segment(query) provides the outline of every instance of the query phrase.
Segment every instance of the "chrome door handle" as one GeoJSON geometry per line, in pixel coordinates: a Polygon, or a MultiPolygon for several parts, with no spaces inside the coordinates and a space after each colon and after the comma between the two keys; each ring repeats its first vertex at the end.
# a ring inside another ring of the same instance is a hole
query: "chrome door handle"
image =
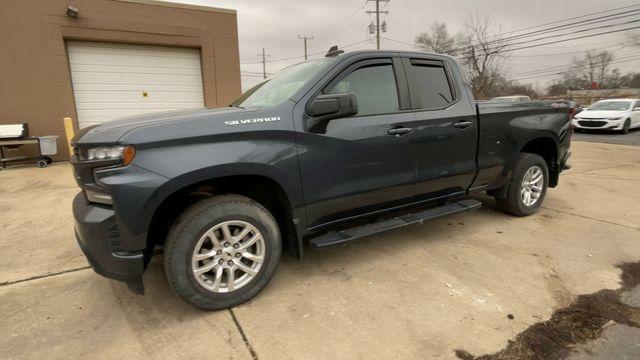
{"type": "Polygon", "coordinates": [[[467,128],[473,125],[473,122],[464,120],[454,123],[454,127],[458,128],[463,129],[467,128]]]}
{"type": "Polygon", "coordinates": [[[399,127],[395,127],[397,128],[392,128],[388,130],[388,134],[390,135],[397,136],[402,136],[413,132],[413,128],[399,127]]]}

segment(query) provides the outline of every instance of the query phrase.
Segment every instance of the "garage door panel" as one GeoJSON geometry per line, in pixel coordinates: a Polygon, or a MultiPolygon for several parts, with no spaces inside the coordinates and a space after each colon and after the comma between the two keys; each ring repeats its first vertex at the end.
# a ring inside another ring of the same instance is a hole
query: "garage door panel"
{"type": "Polygon", "coordinates": [[[155,74],[178,75],[201,76],[201,70],[199,67],[187,68],[165,67],[137,66],[105,65],[84,64],[75,64],[73,68],[74,73],[86,73],[109,74],[119,73],[138,74],[155,74]]]}
{"type": "Polygon", "coordinates": [[[79,42],[68,42],[67,45],[79,125],[81,128],[116,118],[153,112],[204,107],[203,89],[199,49],[195,49],[134,45],[79,42]]]}
{"type": "Polygon", "coordinates": [[[109,92],[127,92],[150,91],[159,92],[194,91],[200,93],[202,88],[201,86],[195,85],[183,85],[167,84],[163,85],[159,84],[144,84],[144,87],[139,84],[98,84],[84,83],[80,84],[76,83],[74,86],[74,92],[87,91],[97,91],[106,93],[109,92]]]}
{"type": "Polygon", "coordinates": [[[77,111],[84,110],[103,111],[107,112],[116,111],[125,111],[131,109],[142,110],[146,109],[163,110],[173,110],[183,108],[196,108],[199,103],[187,102],[172,102],[170,107],[166,102],[150,102],[148,103],[117,103],[117,109],[114,105],[114,103],[78,103],[77,107],[77,111]]]}
{"type": "MultiPolygon", "coordinates": [[[[103,55],[96,55],[96,57],[88,57],[78,53],[73,59],[72,65],[94,65],[109,66],[107,65],[142,67],[157,67],[161,68],[165,67],[176,68],[196,69],[200,67],[199,54],[193,54],[191,58],[161,57],[153,57],[148,55],[138,56],[130,56],[113,54],[109,54],[110,58],[104,58],[103,55]]],[[[69,53],[69,57],[74,56],[73,53],[69,53]]]]}
{"type": "Polygon", "coordinates": [[[181,75],[148,74],[134,73],[115,73],[111,74],[103,73],[77,73],[72,71],[72,76],[75,76],[77,83],[82,84],[128,84],[132,85],[139,84],[177,85],[194,85],[196,82],[201,80],[201,76],[181,75]]]}
{"type": "Polygon", "coordinates": [[[196,90],[191,91],[155,92],[147,93],[146,98],[144,95],[146,90],[141,91],[120,91],[114,92],[92,91],[75,91],[75,99],[78,106],[82,104],[108,104],[117,107],[119,103],[123,104],[132,103],[148,104],[156,102],[169,103],[194,103],[193,98],[202,92],[196,90]]]}
{"type": "Polygon", "coordinates": [[[68,42],[76,47],[68,48],[68,53],[80,62],[95,62],[99,64],[109,64],[109,62],[105,62],[103,57],[105,53],[116,56],[121,59],[126,59],[128,63],[138,63],[143,59],[146,61],[163,58],[164,59],[173,59],[177,61],[183,60],[187,60],[192,63],[194,59],[199,58],[199,49],[171,47],[151,46],[143,46],[126,44],[89,43],[85,42],[78,47],[79,42],[68,42]]]}
{"type": "MultiPolygon", "coordinates": [[[[198,52],[198,49],[179,47],[169,47],[150,45],[123,44],[117,43],[95,42],[82,42],[82,46],[81,53],[86,54],[101,54],[106,51],[121,55],[130,55],[132,50],[139,50],[144,51],[144,54],[153,54],[159,56],[188,57],[188,53],[198,52]]],[[[77,47],[69,50],[69,52],[79,51],[77,47]]],[[[81,43],[79,42],[70,42],[73,43],[81,43]]]]}

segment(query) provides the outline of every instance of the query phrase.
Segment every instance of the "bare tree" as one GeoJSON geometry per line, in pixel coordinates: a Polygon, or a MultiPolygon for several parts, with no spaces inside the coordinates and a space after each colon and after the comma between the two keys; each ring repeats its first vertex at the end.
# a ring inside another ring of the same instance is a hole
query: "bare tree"
{"type": "Polygon", "coordinates": [[[572,86],[591,87],[593,83],[599,87],[605,86],[612,74],[611,67],[614,57],[612,53],[608,51],[589,50],[580,58],[574,58],[570,68],[563,76],[568,83],[572,86]]]}
{"type": "Polygon", "coordinates": [[[502,74],[509,59],[508,52],[509,42],[504,39],[499,30],[492,27],[490,17],[477,13],[470,13],[465,22],[465,30],[452,36],[448,31],[446,24],[437,22],[432,25],[429,31],[419,34],[415,40],[416,45],[424,50],[456,56],[463,64],[475,97],[483,99],[509,88],[504,85],[508,82],[502,74]]]}
{"type": "Polygon", "coordinates": [[[466,67],[473,91],[476,98],[481,99],[486,98],[492,91],[496,87],[504,80],[502,73],[508,62],[509,57],[507,51],[510,42],[504,40],[499,29],[492,31],[491,21],[489,16],[477,13],[469,15],[465,22],[465,30],[459,41],[459,46],[467,51],[462,53],[460,59],[466,67]]]}
{"type": "Polygon", "coordinates": [[[420,33],[414,40],[417,46],[426,51],[452,55],[456,55],[458,51],[457,41],[456,37],[449,34],[446,23],[435,22],[431,27],[429,32],[420,33]]]}
{"type": "Polygon", "coordinates": [[[557,95],[572,89],[587,89],[596,86],[599,88],[615,88],[623,86],[629,86],[630,83],[634,83],[632,74],[622,76],[618,69],[612,69],[612,64],[615,58],[613,54],[608,51],[589,50],[585,52],[583,56],[578,58],[574,57],[571,62],[568,70],[562,73],[561,77],[548,88],[548,93],[552,95],[557,95]]]}

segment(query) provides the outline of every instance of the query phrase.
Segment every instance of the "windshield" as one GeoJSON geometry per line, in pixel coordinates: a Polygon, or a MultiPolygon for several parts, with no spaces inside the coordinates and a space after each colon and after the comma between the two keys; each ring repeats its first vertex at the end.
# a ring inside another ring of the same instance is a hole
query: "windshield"
{"type": "Polygon", "coordinates": [[[238,105],[242,107],[270,107],[282,103],[288,99],[308,81],[322,70],[323,70],[328,63],[333,62],[334,59],[323,59],[321,60],[311,61],[290,66],[275,74],[269,81],[265,83],[238,105]]]}
{"type": "Polygon", "coordinates": [[[611,110],[615,111],[628,110],[631,105],[631,101],[600,101],[591,105],[588,109],[591,110],[611,110]]]}

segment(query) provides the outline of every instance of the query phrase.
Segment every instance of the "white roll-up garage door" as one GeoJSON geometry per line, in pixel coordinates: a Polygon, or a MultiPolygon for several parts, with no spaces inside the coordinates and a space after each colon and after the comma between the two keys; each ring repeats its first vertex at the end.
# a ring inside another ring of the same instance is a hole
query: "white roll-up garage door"
{"type": "Polygon", "coordinates": [[[197,49],[151,46],[81,42],[68,42],[67,45],[79,127],[81,128],[111,120],[119,117],[159,111],[196,108],[204,108],[203,88],[200,53],[197,49]]]}

